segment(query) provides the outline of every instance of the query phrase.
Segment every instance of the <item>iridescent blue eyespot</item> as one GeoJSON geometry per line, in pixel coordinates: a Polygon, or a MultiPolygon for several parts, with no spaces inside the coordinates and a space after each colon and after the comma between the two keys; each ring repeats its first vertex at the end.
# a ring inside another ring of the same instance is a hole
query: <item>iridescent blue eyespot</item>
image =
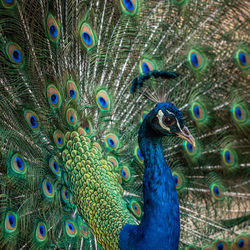
{"type": "Polygon", "coordinates": [[[108,148],[113,149],[111,150],[115,150],[119,148],[119,140],[117,135],[112,133],[109,133],[105,138],[105,142],[108,148]]]}
{"type": "Polygon", "coordinates": [[[121,175],[122,173],[122,177],[126,178],[126,173],[122,168],[121,175]]]}
{"type": "Polygon", "coordinates": [[[9,214],[8,217],[9,222],[11,227],[15,227],[16,223],[16,221],[15,217],[11,214],[9,214]]]}
{"type": "Polygon", "coordinates": [[[58,165],[56,161],[54,161],[53,164],[55,171],[58,171],[58,165]]]}
{"type": "Polygon", "coordinates": [[[217,184],[211,184],[210,187],[211,193],[213,197],[217,200],[222,200],[224,198],[223,191],[222,187],[217,184]]]}
{"type": "Polygon", "coordinates": [[[13,52],[12,57],[15,62],[18,63],[22,62],[22,56],[21,52],[17,49],[16,48],[13,52]]]}
{"type": "Polygon", "coordinates": [[[133,200],[131,202],[130,200],[129,208],[131,212],[132,212],[134,216],[137,216],[135,217],[139,219],[140,217],[141,219],[142,213],[141,207],[140,205],[137,201],[133,200]]]}
{"type": "Polygon", "coordinates": [[[69,195],[67,189],[65,189],[64,194],[65,194],[65,198],[68,199],[69,197],[69,195]]]}
{"type": "Polygon", "coordinates": [[[7,44],[6,49],[7,54],[10,60],[15,66],[19,66],[23,65],[24,61],[24,54],[21,48],[18,44],[10,42],[10,43],[7,44]]]}
{"type": "Polygon", "coordinates": [[[47,227],[45,223],[41,222],[40,221],[37,225],[35,233],[35,239],[40,243],[45,242],[47,239],[47,227]]]}
{"type": "Polygon", "coordinates": [[[241,120],[242,118],[242,112],[240,107],[236,107],[235,110],[235,114],[237,118],[237,119],[241,120]]]}
{"type": "Polygon", "coordinates": [[[17,228],[17,214],[14,214],[16,213],[10,211],[10,212],[7,213],[5,219],[5,231],[8,233],[13,233],[17,228]]]}
{"type": "Polygon", "coordinates": [[[108,142],[109,146],[114,147],[115,145],[114,141],[110,138],[108,138],[108,142]]]}
{"type": "Polygon", "coordinates": [[[199,51],[195,49],[191,49],[188,54],[188,61],[190,65],[192,68],[192,69],[196,70],[200,70],[205,68],[207,63],[207,60],[204,54],[203,54],[199,51]]]}
{"type": "Polygon", "coordinates": [[[30,123],[33,128],[37,128],[38,126],[37,118],[33,115],[32,115],[30,119],[30,123]]]}
{"type": "Polygon", "coordinates": [[[243,248],[244,246],[244,240],[242,239],[240,239],[237,243],[238,248],[243,248]]]}
{"type": "Polygon", "coordinates": [[[130,170],[128,167],[124,166],[123,166],[121,170],[121,176],[124,181],[129,181],[131,179],[131,175],[130,170]]]}
{"type": "Polygon", "coordinates": [[[3,7],[7,8],[11,8],[15,6],[16,2],[15,0],[2,0],[3,7]]]}
{"type": "Polygon", "coordinates": [[[50,193],[51,194],[53,190],[51,185],[47,180],[46,185],[48,193],[50,193]]]}
{"type": "Polygon", "coordinates": [[[191,56],[191,61],[194,67],[198,67],[199,65],[198,57],[197,57],[196,53],[192,53],[191,56]]]}
{"type": "Polygon", "coordinates": [[[249,50],[244,48],[240,48],[242,49],[238,49],[236,52],[235,58],[238,65],[241,69],[245,70],[249,70],[249,65],[250,59],[249,54],[249,50]]]}
{"type": "Polygon", "coordinates": [[[222,242],[219,242],[219,244],[218,242],[216,246],[217,250],[223,250],[224,248],[224,246],[222,242]]]}
{"type": "Polygon", "coordinates": [[[140,149],[138,145],[137,147],[136,145],[134,153],[137,160],[141,163],[143,163],[144,159],[144,158],[140,149]]]}
{"type": "Polygon", "coordinates": [[[92,29],[90,25],[87,23],[83,23],[80,30],[80,34],[82,43],[87,50],[90,50],[94,48],[96,44],[97,41],[95,33],[92,29]]]}
{"type": "Polygon", "coordinates": [[[225,158],[226,162],[230,163],[231,161],[231,155],[229,151],[226,151],[225,154],[225,158]]]}
{"type": "Polygon", "coordinates": [[[73,221],[67,220],[66,223],[66,232],[69,237],[75,237],[77,233],[77,231],[73,221]]]}
{"type": "Polygon", "coordinates": [[[20,157],[16,157],[16,163],[19,170],[23,170],[24,169],[24,165],[23,161],[20,157]]]}
{"type": "Polygon", "coordinates": [[[76,94],[75,90],[71,89],[69,92],[69,96],[73,99],[75,99],[76,95],[76,94]]]}
{"type": "Polygon", "coordinates": [[[98,101],[100,105],[102,108],[106,108],[108,105],[106,101],[103,97],[99,96],[101,97],[98,97],[98,101]]]}
{"type": "Polygon", "coordinates": [[[71,224],[73,223],[68,223],[68,226],[71,231],[75,230],[74,229],[73,225],[71,224]]]}
{"type": "Polygon", "coordinates": [[[54,42],[58,42],[60,34],[60,29],[54,17],[50,14],[49,14],[47,18],[47,30],[50,41],[54,42]]]}
{"type": "Polygon", "coordinates": [[[55,105],[59,104],[58,103],[58,98],[57,94],[53,93],[55,94],[52,94],[50,100],[51,98],[51,103],[55,105]]]}
{"type": "Polygon", "coordinates": [[[191,143],[187,142],[187,148],[189,152],[193,153],[193,147],[191,143]]]}
{"type": "Polygon", "coordinates": [[[142,160],[144,160],[144,158],[141,152],[140,148],[138,148],[138,157],[142,160]]]}
{"type": "Polygon", "coordinates": [[[44,237],[46,233],[46,231],[44,225],[40,225],[39,227],[39,231],[42,237],[43,236],[44,237]]]}
{"type": "Polygon", "coordinates": [[[100,110],[105,111],[109,111],[111,107],[111,102],[110,98],[108,94],[105,90],[101,90],[97,93],[96,98],[96,100],[97,104],[100,109],[100,110]]]}
{"type": "Polygon", "coordinates": [[[178,176],[174,175],[176,176],[173,176],[174,181],[177,186],[178,182],[178,176]]]}
{"type": "Polygon", "coordinates": [[[147,73],[151,70],[150,69],[145,61],[144,63],[143,61],[142,65],[142,69],[143,73],[147,73]]]}
{"type": "Polygon", "coordinates": [[[57,37],[58,33],[58,32],[56,27],[53,23],[49,28],[50,35],[55,39],[57,37]]]}
{"type": "Polygon", "coordinates": [[[123,0],[125,6],[128,11],[132,11],[134,8],[134,6],[132,2],[130,1],[132,0],[123,0]]]}
{"type": "Polygon", "coordinates": [[[194,110],[194,114],[196,118],[200,118],[200,110],[198,105],[194,105],[193,110],[194,110]]]}
{"type": "Polygon", "coordinates": [[[12,173],[18,174],[20,176],[25,174],[27,170],[27,165],[24,160],[22,156],[16,153],[17,154],[15,154],[11,157],[10,164],[11,170],[13,171],[12,173]]]}
{"type": "Polygon", "coordinates": [[[84,130],[87,132],[85,133],[89,133],[89,127],[85,127],[84,130]]]}
{"type": "Polygon", "coordinates": [[[244,52],[240,52],[239,55],[239,60],[241,64],[241,65],[246,66],[247,62],[246,54],[244,52]]]}
{"type": "Polygon", "coordinates": [[[61,144],[63,140],[63,139],[60,135],[58,138],[58,144],[61,144]]]}
{"type": "Polygon", "coordinates": [[[138,4],[137,2],[139,1],[135,0],[120,0],[123,12],[128,15],[135,15],[138,8],[138,4]]]}
{"type": "Polygon", "coordinates": [[[93,41],[91,37],[88,33],[84,32],[82,34],[82,38],[84,42],[88,45],[91,45],[93,41]]]}

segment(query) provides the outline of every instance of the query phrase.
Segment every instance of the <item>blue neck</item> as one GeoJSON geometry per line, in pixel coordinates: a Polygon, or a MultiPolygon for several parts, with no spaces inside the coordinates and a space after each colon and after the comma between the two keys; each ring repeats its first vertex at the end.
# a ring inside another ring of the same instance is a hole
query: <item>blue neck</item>
{"type": "Polygon", "coordinates": [[[120,244],[121,249],[170,249],[174,250],[178,248],[180,229],[178,196],[177,198],[176,186],[169,167],[165,160],[160,136],[154,135],[154,132],[147,129],[146,123],[143,123],[140,129],[139,136],[139,145],[144,158],[145,167],[143,183],[144,205],[144,214],[141,222],[139,226],[125,225],[120,236],[120,244]],[[124,247],[122,240],[127,241],[127,247],[124,247]]]}

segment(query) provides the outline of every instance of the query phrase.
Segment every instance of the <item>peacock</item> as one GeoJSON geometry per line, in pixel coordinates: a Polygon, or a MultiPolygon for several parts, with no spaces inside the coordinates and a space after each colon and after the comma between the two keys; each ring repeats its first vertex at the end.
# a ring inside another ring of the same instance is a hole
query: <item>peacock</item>
{"type": "Polygon", "coordinates": [[[245,0],[30,0],[0,0],[0,216],[0,249],[114,249],[129,250],[166,249],[205,250],[250,249],[250,89],[249,2],[245,0]]]}

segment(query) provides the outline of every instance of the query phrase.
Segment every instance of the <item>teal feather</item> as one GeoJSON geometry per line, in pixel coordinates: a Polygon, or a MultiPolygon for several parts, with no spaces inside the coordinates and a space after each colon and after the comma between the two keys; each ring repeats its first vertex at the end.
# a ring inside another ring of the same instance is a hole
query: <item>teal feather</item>
{"type": "MultiPolygon", "coordinates": [[[[220,244],[231,249],[249,249],[249,180],[250,136],[249,37],[249,2],[234,0],[196,1],[184,0],[74,1],[70,0],[60,1],[0,0],[0,201],[0,249],[115,249],[119,248],[119,233],[124,224],[140,224],[143,219],[145,208],[143,195],[144,157],[138,145],[138,131],[147,114],[160,102],[171,102],[181,111],[186,125],[196,141],[196,148],[176,136],[163,138],[164,155],[171,170],[179,201],[180,217],[180,236],[179,249],[220,249],[220,244]]],[[[152,231],[157,233],[157,228],[152,227],[152,231]]]]}

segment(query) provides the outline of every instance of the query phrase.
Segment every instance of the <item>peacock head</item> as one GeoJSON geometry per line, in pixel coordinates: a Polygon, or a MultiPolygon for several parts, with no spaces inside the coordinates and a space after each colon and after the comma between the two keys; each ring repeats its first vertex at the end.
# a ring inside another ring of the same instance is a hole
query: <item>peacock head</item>
{"type": "Polygon", "coordinates": [[[168,102],[164,103],[158,103],[153,110],[149,113],[145,119],[145,123],[150,127],[152,133],[158,137],[169,136],[177,136],[187,141],[192,144],[193,148],[195,148],[195,141],[193,137],[186,126],[185,127],[184,119],[180,111],[171,103],[168,102]]]}

